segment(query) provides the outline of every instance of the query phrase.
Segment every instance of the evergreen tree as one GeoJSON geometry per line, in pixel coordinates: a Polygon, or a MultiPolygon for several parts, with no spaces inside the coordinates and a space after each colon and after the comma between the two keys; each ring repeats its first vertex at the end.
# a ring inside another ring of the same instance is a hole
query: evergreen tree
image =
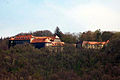
{"type": "Polygon", "coordinates": [[[57,26],[55,30],[54,36],[55,35],[56,35],[61,38],[63,34],[60,30],[58,26],[57,26]]]}
{"type": "Polygon", "coordinates": [[[98,41],[102,41],[101,34],[100,28],[99,30],[97,30],[94,32],[95,36],[95,40],[98,41]]]}

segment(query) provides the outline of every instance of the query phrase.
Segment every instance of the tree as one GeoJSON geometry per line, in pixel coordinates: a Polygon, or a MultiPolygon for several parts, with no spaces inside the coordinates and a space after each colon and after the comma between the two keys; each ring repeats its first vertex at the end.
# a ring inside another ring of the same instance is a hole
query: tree
{"type": "Polygon", "coordinates": [[[22,35],[32,35],[32,32],[28,33],[24,33],[22,32],[18,34],[15,36],[22,35]]]}
{"type": "Polygon", "coordinates": [[[84,32],[80,35],[79,40],[80,41],[90,41],[94,40],[93,32],[89,31],[85,32],[84,32]]]}
{"type": "Polygon", "coordinates": [[[77,37],[78,36],[74,35],[74,32],[73,34],[69,33],[67,33],[63,35],[61,40],[66,43],[76,43],[77,41],[77,37]]]}
{"type": "Polygon", "coordinates": [[[102,33],[101,38],[102,36],[102,41],[106,41],[110,39],[113,35],[113,33],[111,32],[106,31],[102,33]]]}
{"type": "Polygon", "coordinates": [[[95,39],[95,41],[102,41],[101,34],[101,32],[99,28],[98,31],[97,29],[94,33],[95,39]]]}
{"type": "Polygon", "coordinates": [[[60,37],[61,38],[63,34],[60,30],[59,27],[56,27],[54,35],[56,35],[60,37]]]}
{"type": "Polygon", "coordinates": [[[48,30],[42,30],[44,31],[39,31],[33,32],[33,35],[36,36],[53,36],[52,32],[48,30]]]}
{"type": "Polygon", "coordinates": [[[108,47],[111,53],[112,52],[120,53],[120,32],[116,33],[113,33],[115,34],[111,37],[110,42],[108,45],[108,47]]]}

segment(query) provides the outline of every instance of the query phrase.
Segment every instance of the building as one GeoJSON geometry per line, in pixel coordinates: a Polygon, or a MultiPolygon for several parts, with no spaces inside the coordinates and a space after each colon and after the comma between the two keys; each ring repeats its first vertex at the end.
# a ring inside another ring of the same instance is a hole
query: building
{"type": "Polygon", "coordinates": [[[55,47],[63,46],[64,44],[64,42],[61,42],[60,38],[58,36],[50,37],[38,37],[30,35],[17,35],[19,36],[11,37],[9,40],[9,48],[11,46],[15,46],[16,44],[20,44],[29,43],[33,45],[34,46],[36,47],[34,48],[48,47],[48,46],[55,47]]]}
{"type": "Polygon", "coordinates": [[[31,35],[17,35],[19,36],[11,37],[9,40],[9,47],[14,46],[18,44],[30,43],[30,41],[33,36],[31,35]]]}
{"type": "Polygon", "coordinates": [[[34,45],[36,48],[47,47],[52,46],[53,47],[57,47],[65,45],[64,44],[64,42],[61,42],[60,38],[57,36],[53,36],[55,37],[35,37],[31,38],[30,43],[34,45]]]}
{"type": "Polygon", "coordinates": [[[101,42],[89,41],[83,41],[77,44],[77,47],[80,48],[80,47],[90,49],[101,49],[108,44],[109,40],[105,42],[101,42]]]}

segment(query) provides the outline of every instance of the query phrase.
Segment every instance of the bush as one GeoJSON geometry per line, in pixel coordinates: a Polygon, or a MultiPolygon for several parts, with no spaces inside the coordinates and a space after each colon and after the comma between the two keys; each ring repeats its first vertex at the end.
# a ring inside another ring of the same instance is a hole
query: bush
{"type": "Polygon", "coordinates": [[[73,46],[69,45],[71,44],[66,44],[62,51],[54,51],[52,47],[48,48],[44,48],[38,49],[34,48],[33,46],[29,44],[19,45],[14,46],[9,49],[7,48],[3,48],[3,46],[6,46],[6,41],[3,40],[4,44],[2,43],[0,44],[2,44],[0,52],[0,79],[3,80],[7,79],[10,80],[30,80],[28,79],[35,80],[110,80],[108,79],[118,80],[120,79],[119,74],[120,76],[120,66],[119,62],[120,60],[119,49],[120,51],[119,46],[119,38],[114,38],[112,41],[112,38],[108,46],[108,47],[105,48],[105,51],[101,50],[82,49],[78,49],[73,46]]]}

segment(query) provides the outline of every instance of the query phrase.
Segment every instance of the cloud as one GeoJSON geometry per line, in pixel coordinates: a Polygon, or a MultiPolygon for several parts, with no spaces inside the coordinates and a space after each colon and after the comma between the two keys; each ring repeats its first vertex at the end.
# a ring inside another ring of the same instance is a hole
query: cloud
{"type": "MultiPolygon", "coordinates": [[[[116,31],[120,31],[120,22],[119,24],[120,18],[120,12],[115,10],[107,5],[104,5],[107,3],[102,4],[101,5],[99,0],[94,1],[94,2],[91,0],[91,2],[86,4],[81,4],[74,6],[71,8],[64,8],[60,6],[53,4],[49,4],[49,7],[53,9],[58,12],[60,13],[58,14],[62,14],[66,17],[63,18],[66,20],[68,20],[69,23],[66,25],[70,25],[72,26],[68,28],[70,28],[74,27],[74,31],[79,31],[76,29],[93,30],[100,29],[105,30],[116,31]],[[83,28],[84,27],[86,28],[83,28]]],[[[111,5],[110,3],[112,2],[108,3],[111,5]]]]}
{"type": "MultiPolygon", "coordinates": [[[[111,29],[115,30],[114,28],[118,26],[119,28],[120,24],[119,22],[120,20],[120,16],[118,12],[116,12],[113,10],[109,8],[108,8],[105,6],[91,4],[89,5],[81,5],[73,8],[66,12],[69,16],[79,24],[79,23],[83,24],[87,24],[88,25],[88,29],[90,29],[90,26],[96,26],[96,28],[100,28],[104,30],[105,30],[109,29],[106,27],[108,26],[110,30],[111,29]],[[98,27],[99,26],[101,27],[98,27]]],[[[118,28],[115,29],[118,30],[118,28]]]]}
{"type": "Polygon", "coordinates": [[[0,33],[1,31],[0,36],[3,36],[6,32],[6,35],[4,36],[16,34],[20,32],[26,32],[39,30],[50,29],[53,33],[56,26],[60,27],[61,31],[66,32],[78,32],[90,30],[95,30],[97,29],[115,31],[120,31],[120,22],[119,24],[120,18],[120,6],[119,4],[120,0],[51,0],[43,0],[38,2],[37,0],[11,0],[5,0],[9,2],[10,3],[5,3],[4,0],[0,1],[0,12],[1,10],[0,17],[0,29],[1,27],[0,33]],[[11,29],[10,31],[5,29],[11,29]]]}

